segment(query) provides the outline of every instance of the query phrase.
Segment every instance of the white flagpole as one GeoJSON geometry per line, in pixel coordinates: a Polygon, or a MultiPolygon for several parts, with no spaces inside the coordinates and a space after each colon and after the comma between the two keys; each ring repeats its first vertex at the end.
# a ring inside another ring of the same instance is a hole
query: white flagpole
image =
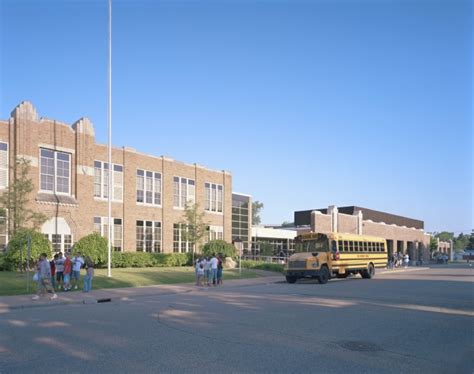
{"type": "Polygon", "coordinates": [[[113,229],[112,214],[112,206],[111,202],[112,196],[112,173],[113,169],[112,160],[112,0],[108,0],[108,7],[109,23],[108,32],[108,167],[108,218],[108,277],[112,277],[111,270],[112,238],[113,229]]]}

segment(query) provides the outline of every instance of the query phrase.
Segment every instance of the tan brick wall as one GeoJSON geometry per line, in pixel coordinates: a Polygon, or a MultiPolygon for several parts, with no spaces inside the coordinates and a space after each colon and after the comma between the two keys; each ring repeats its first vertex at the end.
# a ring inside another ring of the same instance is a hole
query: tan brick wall
{"type": "Polygon", "coordinates": [[[338,216],[338,232],[357,234],[357,216],[353,216],[339,213],[338,216]]]}
{"type": "MultiPolygon", "coordinates": [[[[8,121],[0,121],[0,140],[9,143],[10,151],[10,163],[19,155],[25,156],[32,161],[31,176],[35,187],[30,199],[30,207],[51,217],[57,216],[64,217],[72,230],[75,241],[93,231],[93,218],[97,216],[104,217],[108,216],[108,202],[94,197],[94,161],[108,162],[107,146],[95,143],[93,127],[87,119],[81,119],[72,126],[57,121],[38,118],[35,108],[30,103],[26,102],[19,105],[12,113],[12,118],[8,121]],[[71,196],[76,199],[77,204],[73,206],[40,203],[35,200],[39,191],[40,184],[39,167],[41,146],[71,153],[71,196]]],[[[228,172],[211,170],[201,166],[182,163],[169,158],[146,155],[127,148],[112,148],[112,163],[123,165],[124,176],[123,193],[123,203],[112,202],[112,217],[123,219],[123,249],[127,251],[136,251],[136,220],[147,220],[160,221],[162,225],[162,251],[173,252],[173,224],[181,220],[184,211],[173,207],[173,176],[179,176],[195,180],[196,203],[204,211],[205,195],[205,182],[220,184],[224,186],[224,196],[223,213],[206,213],[205,217],[207,224],[224,227],[224,240],[231,242],[232,175],[228,172]],[[162,206],[139,205],[136,201],[136,169],[158,172],[162,174],[162,206]]],[[[10,181],[15,177],[11,172],[10,181]]]]}

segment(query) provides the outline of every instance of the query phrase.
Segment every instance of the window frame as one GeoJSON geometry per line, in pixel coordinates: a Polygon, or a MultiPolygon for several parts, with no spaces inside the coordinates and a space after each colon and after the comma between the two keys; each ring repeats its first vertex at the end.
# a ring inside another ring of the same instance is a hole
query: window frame
{"type": "Polygon", "coordinates": [[[67,196],[73,196],[72,191],[72,153],[67,152],[48,148],[44,147],[39,147],[39,192],[43,193],[67,196]],[[42,150],[53,152],[53,191],[43,189],[42,186],[42,150]],[[68,180],[68,192],[57,192],[58,176],[57,172],[58,168],[58,153],[64,154],[68,156],[69,167],[68,180]]]}
{"type": "Polygon", "coordinates": [[[100,201],[108,201],[108,193],[111,192],[112,194],[112,202],[123,203],[124,197],[124,168],[122,164],[112,163],[111,174],[109,171],[110,166],[108,162],[99,160],[94,160],[94,199],[100,201]],[[121,199],[115,199],[115,172],[119,173],[121,172],[114,169],[120,166],[122,175],[121,188],[121,199]],[[100,180],[100,188],[101,192],[99,197],[95,195],[95,187],[96,183],[95,179],[96,177],[95,173],[97,168],[96,167],[96,163],[100,163],[101,165],[100,169],[101,173],[100,180]],[[105,175],[107,174],[109,178],[113,178],[110,180],[108,180],[107,197],[105,194],[106,189],[104,188],[105,182],[105,175]],[[109,166],[105,169],[105,165],[109,166]]]}
{"type": "Polygon", "coordinates": [[[135,177],[135,201],[137,205],[148,206],[162,207],[163,196],[162,192],[163,186],[163,177],[162,172],[160,172],[138,168],[136,168],[135,177]],[[143,178],[143,202],[138,201],[138,182],[139,172],[143,172],[143,176],[139,176],[143,178]],[[147,173],[151,173],[152,184],[151,187],[151,191],[148,191],[147,186],[147,173]],[[151,192],[151,203],[147,203],[147,192],[151,192]],[[159,204],[155,203],[157,192],[159,195],[159,204]],[[157,181],[158,180],[160,181],[159,192],[156,187],[157,181]],[[156,177],[159,176],[159,178],[156,177]]]}

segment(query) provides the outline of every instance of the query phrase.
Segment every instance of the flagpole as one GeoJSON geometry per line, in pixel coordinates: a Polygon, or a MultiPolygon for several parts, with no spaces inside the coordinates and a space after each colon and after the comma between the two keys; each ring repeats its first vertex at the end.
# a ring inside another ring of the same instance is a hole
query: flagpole
{"type": "Polygon", "coordinates": [[[111,270],[112,238],[113,229],[112,214],[112,168],[113,170],[112,161],[112,0],[108,0],[108,18],[109,22],[108,27],[108,117],[107,115],[108,121],[108,258],[107,267],[108,271],[107,273],[108,277],[112,277],[111,270]]]}

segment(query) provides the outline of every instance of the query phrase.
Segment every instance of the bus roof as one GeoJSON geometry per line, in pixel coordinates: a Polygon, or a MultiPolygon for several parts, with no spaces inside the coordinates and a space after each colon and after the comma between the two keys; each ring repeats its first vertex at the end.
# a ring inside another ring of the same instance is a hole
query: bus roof
{"type": "Polygon", "coordinates": [[[364,235],[360,235],[347,233],[329,233],[327,234],[315,233],[303,233],[299,235],[299,238],[303,240],[307,240],[321,238],[321,236],[326,236],[332,240],[343,240],[360,241],[385,242],[385,238],[373,236],[364,235]]]}

